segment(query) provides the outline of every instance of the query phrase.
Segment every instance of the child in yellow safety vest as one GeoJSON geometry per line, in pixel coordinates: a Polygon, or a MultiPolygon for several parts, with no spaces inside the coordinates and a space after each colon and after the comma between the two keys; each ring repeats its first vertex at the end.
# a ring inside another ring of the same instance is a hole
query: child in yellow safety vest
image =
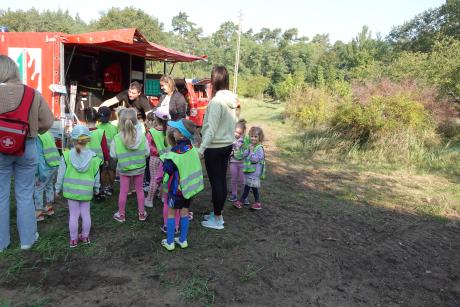
{"type": "MultiPolygon", "coordinates": [[[[96,127],[97,120],[98,116],[97,111],[93,108],[85,108],[84,112],[86,124],[89,130],[91,135],[91,139],[87,146],[87,148],[95,152],[98,157],[104,161],[104,163],[101,167],[101,177],[102,175],[103,168],[104,167],[108,167],[109,161],[109,151],[107,138],[104,130],[96,127]]],[[[105,196],[102,188],[100,192],[94,197],[96,201],[104,200],[105,196]]]]}
{"type": "Polygon", "coordinates": [[[36,175],[34,194],[34,201],[37,221],[43,221],[45,216],[50,216],[54,214],[53,204],[54,200],[54,181],[60,161],[60,155],[57,149],[54,138],[50,132],[46,132],[42,134],[39,134],[36,140],[38,161],[38,165],[36,175]],[[45,193],[46,203],[45,207],[43,200],[44,193],[45,193]]]}
{"type": "Polygon", "coordinates": [[[74,146],[71,150],[64,151],[59,167],[57,180],[55,185],[57,197],[62,189],[64,198],[68,199],[69,213],[69,223],[70,241],[69,245],[71,248],[76,247],[79,241],[86,245],[90,243],[89,235],[91,227],[90,202],[93,198],[93,194],[99,192],[100,186],[100,175],[99,171],[102,161],[95,153],[87,148],[87,144],[90,142],[91,134],[87,127],[80,125],[76,125],[71,132],[71,136],[74,146]],[[82,232],[78,235],[78,223],[81,215],[82,221],[82,232]]]}
{"type": "Polygon", "coordinates": [[[201,162],[198,152],[192,145],[192,141],[198,143],[198,136],[195,125],[192,121],[184,119],[176,121],[169,121],[167,125],[172,128],[168,134],[168,142],[173,145],[169,151],[161,156],[163,163],[164,176],[163,181],[163,187],[167,194],[168,208],[167,231],[167,238],[160,242],[164,248],[170,251],[175,250],[175,244],[177,244],[182,248],[188,248],[187,238],[189,225],[189,208],[192,200],[197,194],[203,190],[203,178],[201,162]],[[175,213],[180,210],[180,236],[174,239],[175,225],[175,213]]]}
{"type": "Polygon", "coordinates": [[[244,180],[243,169],[243,154],[244,150],[248,148],[249,142],[249,137],[245,134],[246,130],[246,122],[244,119],[240,119],[236,124],[234,133],[235,137],[235,141],[233,143],[232,152],[230,156],[230,160],[231,186],[231,195],[228,200],[232,202],[237,201],[238,189],[242,190],[244,180]]]}
{"type": "Polygon", "coordinates": [[[161,193],[161,182],[163,175],[162,163],[159,157],[167,151],[166,133],[168,117],[168,114],[161,109],[157,109],[156,111],[148,113],[146,123],[149,129],[146,134],[146,136],[150,151],[149,166],[150,176],[150,180],[148,194],[145,203],[145,207],[153,207],[153,199],[157,191],[161,193]]]}
{"type": "MultiPolygon", "coordinates": [[[[98,129],[104,130],[106,139],[109,146],[113,140],[114,136],[118,133],[118,127],[110,122],[109,122],[112,112],[110,108],[104,106],[99,108],[97,113],[98,117],[99,124],[97,126],[98,129]]],[[[113,193],[113,189],[115,178],[116,162],[113,158],[109,158],[108,166],[103,167],[101,174],[101,180],[103,188],[103,192],[105,196],[111,196],[113,193]]]]}
{"type": "Polygon", "coordinates": [[[255,210],[261,210],[260,198],[259,191],[261,179],[265,179],[265,155],[263,146],[264,136],[263,130],[259,127],[252,127],[249,131],[250,143],[247,149],[243,153],[243,162],[244,184],[245,184],[243,193],[238,201],[233,203],[234,207],[241,209],[243,206],[243,202],[248,196],[251,189],[254,195],[255,202],[251,205],[250,209],[255,210]]]}
{"type": "Polygon", "coordinates": [[[120,181],[120,188],[118,204],[118,210],[112,217],[119,222],[125,222],[126,210],[126,204],[130,180],[133,180],[137,196],[138,208],[138,220],[145,221],[147,217],[147,212],[145,211],[144,202],[145,201],[143,187],[144,172],[146,167],[146,158],[150,152],[145,135],[142,131],[141,123],[137,120],[137,111],[131,107],[120,111],[119,116],[119,133],[114,138],[110,147],[110,156],[117,160],[117,169],[119,173],[120,181]]]}

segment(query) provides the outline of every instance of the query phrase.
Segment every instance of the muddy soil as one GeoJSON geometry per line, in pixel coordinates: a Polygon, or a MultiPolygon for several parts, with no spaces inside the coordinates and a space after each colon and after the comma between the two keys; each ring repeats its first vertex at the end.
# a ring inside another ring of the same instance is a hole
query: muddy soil
{"type": "MultiPolygon", "coordinates": [[[[209,305],[226,306],[460,306],[460,226],[455,221],[445,222],[404,212],[390,211],[370,206],[364,201],[351,203],[338,200],[332,191],[320,192],[309,187],[305,182],[315,182],[315,174],[299,170],[293,161],[282,162],[273,144],[267,148],[269,172],[261,190],[263,210],[255,212],[245,209],[234,209],[229,202],[225,210],[225,229],[221,231],[205,229],[200,225],[201,217],[211,209],[209,187],[192,204],[195,218],[191,223],[188,249],[169,252],[162,249],[159,244],[164,235],[159,230],[161,209],[157,200],[145,225],[139,226],[134,222],[122,225],[110,219],[116,207],[115,200],[105,205],[113,208],[107,216],[93,219],[92,241],[94,246],[90,248],[79,247],[54,261],[46,261],[34,251],[27,253],[28,265],[13,278],[0,283],[1,298],[14,304],[37,302],[43,305],[70,306],[199,306],[209,305]]],[[[44,232],[51,223],[62,223],[62,232],[66,233],[66,207],[62,204],[54,221],[39,225],[44,232]]],[[[340,184],[341,180],[350,179],[346,173],[321,178],[321,184],[340,184]]],[[[135,208],[133,202],[128,207],[134,220],[135,208]]],[[[0,269],[7,267],[0,257],[0,269]]]]}

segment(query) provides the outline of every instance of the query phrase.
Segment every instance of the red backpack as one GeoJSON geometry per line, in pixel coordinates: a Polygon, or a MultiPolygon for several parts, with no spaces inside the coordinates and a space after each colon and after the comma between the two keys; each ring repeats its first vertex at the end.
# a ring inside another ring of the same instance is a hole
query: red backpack
{"type": "Polygon", "coordinates": [[[29,132],[29,121],[28,123],[29,112],[34,99],[35,94],[34,89],[28,86],[24,85],[24,91],[22,99],[19,105],[16,109],[0,115],[0,153],[10,155],[21,156],[24,152],[26,139],[29,132]]]}

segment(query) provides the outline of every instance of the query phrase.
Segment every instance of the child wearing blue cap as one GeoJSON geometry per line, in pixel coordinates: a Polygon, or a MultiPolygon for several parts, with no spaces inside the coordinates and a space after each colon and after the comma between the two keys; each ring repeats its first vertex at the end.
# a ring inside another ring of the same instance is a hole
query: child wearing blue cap
{"type": "Polygon", "coordinates": [[[80,240],[85,245],[90,243],[89,235],[91,227],[90,202],[93,197],[93,191],[97,194],[100,188],[100,178],[99,169],[103,162],[95,153],[87,148],[87,144],[90,142],[91,136],[89,129],[81,125],[76,125],[71,132],[71,136],[74,146],[70,151],[64,151],[59,167],[57,179],[55,186],[57,197],[62,190],[63,196],[68,199],[69,211],[69,224],[70,240],[69,247],[75,248],[80,240]],[[82,221],[82,232],[78,235],[78,223],[81,215],[82,221]]]}
{"type": "Polygon", "coordinates": [[[192,198],[204,189],[202,169],[200,158],[197,150],[193,147],[192,142],[198,142],[199,137],[197,133],[195,124],[191,120],[182,119],[177,121],[169,121],[167,125],[171,128],[168,133],[168,141],[172,145],[171,150],[162,156],[164,173],[163,184],[164,189],[167,194],[168,203],[167,238],[161,241],[162,246],[169,251],[175,250],[175,242],[182,248],[188,248],[187,238],[189,225],[189,209],[192,198]],[[175,214],[176,210],[180,210],[180,236],[174,239],[175,225],[175,214]]]}

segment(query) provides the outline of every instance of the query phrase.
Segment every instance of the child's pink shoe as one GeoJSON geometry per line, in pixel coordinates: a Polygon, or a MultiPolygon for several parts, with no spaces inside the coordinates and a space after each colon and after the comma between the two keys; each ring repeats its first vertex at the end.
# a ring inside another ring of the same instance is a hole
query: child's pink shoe
{"type": "Polygon", "coordinates": [[[235,208],[239,209],[243,208],[243,205],[241,201],[238,200],[232,203],[232,204],[235,208]]]}
{"type": "Polygon", "coordinates": [[[73,248],[77,247],[78,243],[78,240],[70,240],[69,243],[69,247],[72,248],[73,248]]]}
{"type": "Polygon", "coordinates": [[[255,210],[261,210],[262,208],[261,204],[258,202],[257,203],[253,203],[250,208],[250,209],[255,210]]]}
{"type": "Polygon", "coordinates": [[[85,237],[81,234],[79,234],[78,239],[81,242],[86,245],[86,244],[90,244],[90,241],[89,237],[85,237]]]}
{"type": "Polygon", "coordinates": [[[125,222],[125,215],[123,215],[118,212],[116,212],[113,216],[114,219],[119,222],[125,222]]]}
{"type": "Polygon", "coordinates": [[[148,215],[146,211],[142,212],[140,212],[138,213],[139,221],[144,221],[146,220],[148,215]]]}

